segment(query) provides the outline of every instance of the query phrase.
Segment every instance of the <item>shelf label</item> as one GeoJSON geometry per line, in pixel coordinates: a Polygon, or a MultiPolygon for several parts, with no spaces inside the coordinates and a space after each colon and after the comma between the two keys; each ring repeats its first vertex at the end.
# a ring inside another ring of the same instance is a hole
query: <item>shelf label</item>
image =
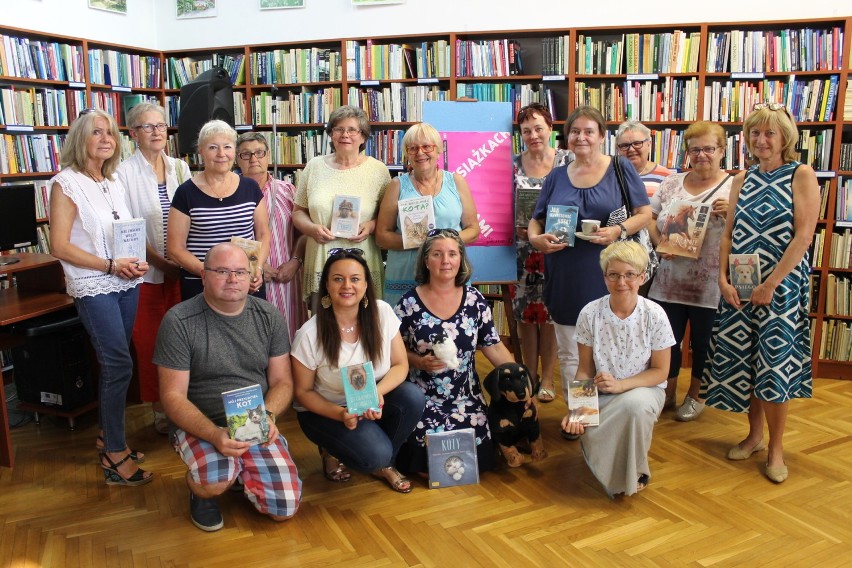
{"type": "Polygon", "coordinates": [[[816,171],[815,173],[818,178],[832,178],[836,177],[836,172],[834,171],[816,171]]]}
{"type": "Polygon", "coordinates": [[[659,74],[655,73],[649,73],[645,74],[628,74],[625,78],[629,81],[634,80],[632,81],[659,80],[659,74]]]}
{"type": "Polygon", "coordinates": [[[115,86],[115,85],[111,87],[113,91],[120,92],[131,92],[131,88],[130,87],[122,86],[115,86]]]}
{"type": "Polygon", "coordinates": [[[435,77],[423,77],[417,79],[417,83],[420,84],[435,84],[439,83],[439,78],[435,77]]]}
{"type": "Polygon", "coordinates": [[[835,227],[852,228],[852,221],[840,220],[836,220],[835,223],[835,227]]]}
{"type": "Polygon", "coordinates": [[[5,125],[5,129],[9,131],[24,132],[33,132],[34,128],[30,125],[13,125],[5,125]]]}
{"type": "Polygon", "coordinates": [[[542,81],[564,81],[567,79],[566,76],[562,75],[545,75],[543,76],[542,77],[542,81]]]}
{"type": "Polygon", "coordinates": [[[69,82],[68,85],[69,88],[80,89],[84,89],[86,85],[82,82],[69,82]]]}
{"type": "Polygon", "coordinates": [[[377,80],[363,80],[359,83],[362,87],[367,86],[379,86],[381,81],[377,80]]]}
{"type": "Polygon", "coordinates": [[[737,72],[735,73],[731,73],[730,76],[733,79],[765,79],[765,73],[761,72],[737,72]]]}
{"type": "Polygon", "coordinates": [[[235,126],[235,130],[240,131],[250,131],[253,129],[253,125],[249,124],[241,124],[235,126]]]}

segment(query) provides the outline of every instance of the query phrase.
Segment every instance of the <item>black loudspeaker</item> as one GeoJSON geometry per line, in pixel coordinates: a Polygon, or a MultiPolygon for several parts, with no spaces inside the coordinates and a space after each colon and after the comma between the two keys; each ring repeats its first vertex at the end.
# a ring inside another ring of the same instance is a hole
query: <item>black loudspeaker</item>
{"type": "Polygon", "coordinates": [[[234,110],[233,90],[228,72],[223,67],[215,67],[200,74],[192,81],[181,88],[180,95],[180,110],[178,123],[179,153],[183,155],[197,152],[197,142],[199,131],[206,122],[215,119],[223,120],[234,127],[234,110]]]}

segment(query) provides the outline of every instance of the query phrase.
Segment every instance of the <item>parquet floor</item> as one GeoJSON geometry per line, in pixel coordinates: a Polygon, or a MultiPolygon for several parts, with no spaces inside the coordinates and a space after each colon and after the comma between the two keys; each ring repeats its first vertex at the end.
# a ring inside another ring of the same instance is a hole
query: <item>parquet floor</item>
{"type": "Polygon", "coordinates": [[[93,417],[83,418],[74,433],[62,421],[44,417],[40,426],[30,423],[13,431],[17,462],[14,470],[0,469],[0,567],[103,567],[422,566],[453,567],[466,566],[852,566],[852,381],[817,380],[815,399],[793,403],[786,441],[790,479],[779,486],[768,482],[760,473],[762,454],[742,462],[728,462],[723,455],[745,433],[745,417],[708,409],[696,423],[676,423],[670,411],[664,413],[656,429],[651,458],[653,477],[649,488],[635,497],[609,500],[585,466],[578,443],[560,440],[557,426],[564,409],[562,401],[540,406],[548,458],[537,464],[485,474],[479,485],[428,491],[420,480],[411,495],[394,494],[383,482],[357,474],[350,484],[332,484],[323,478],[315,448],[303,437],[291,413],[280,421],[304,480],[304,500],[295,518],[280,525],[258,515],[239,494],[227,494],[220,500],[226,527],[217,533],[203,533],[190,524],[183,464],[150,425],[150,410],[145,404],[129,408],[130,445],[147,451],[146,467],[157,474],[155,482],[140,488],[107,487],[95,462],[93,417]]]}

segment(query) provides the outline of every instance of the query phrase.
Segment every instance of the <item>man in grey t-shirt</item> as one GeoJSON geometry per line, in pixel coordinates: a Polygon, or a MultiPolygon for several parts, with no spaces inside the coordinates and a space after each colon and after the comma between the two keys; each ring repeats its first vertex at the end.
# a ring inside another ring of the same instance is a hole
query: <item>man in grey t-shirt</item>
{"type": "Polygon", "coordinates": [[[290,407],[294,395],[289,356],[290,346],[286,321],[272,304],[249,295],[249,261],[244,251],[227,242],[211,248],[205,259],[202,274],[204,293],[172,307],[161,323],[153,362],[159,366],[160,392],[166,414],[177,428],[173,436],[173,446],[189,468],[187,474],[192,522],[205,532],[219,530],[224,523],[215,499],[240,478],[244,493],[258,511],[280,522],[294,515],[300,503],[301,482],[284,438],[276,428],[276,416],[290,407]],[[269,430],[269,442],[257,445],[230,439],[221,393],[259,383],[263,392],[269,430]]]}

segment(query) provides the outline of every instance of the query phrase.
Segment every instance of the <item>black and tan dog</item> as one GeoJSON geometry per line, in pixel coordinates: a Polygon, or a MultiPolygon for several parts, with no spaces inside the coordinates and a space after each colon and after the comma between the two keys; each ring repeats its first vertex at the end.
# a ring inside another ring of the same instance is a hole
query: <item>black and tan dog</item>
{"type": "Polygon", "coordinates": [[[517,449],[517,443],[525,439],[530,443],[532,460],[537,461],[545,458],[547,454],[543,446],[536,408],[532,401],[532,387],[527,367],[516,363],[506,363],[497,367],[485,377],[484,385],[491,398],[488,409],[487,416],[493,438],[499,447],[510,467],[519,467],[528,460],[517,449]]]}

